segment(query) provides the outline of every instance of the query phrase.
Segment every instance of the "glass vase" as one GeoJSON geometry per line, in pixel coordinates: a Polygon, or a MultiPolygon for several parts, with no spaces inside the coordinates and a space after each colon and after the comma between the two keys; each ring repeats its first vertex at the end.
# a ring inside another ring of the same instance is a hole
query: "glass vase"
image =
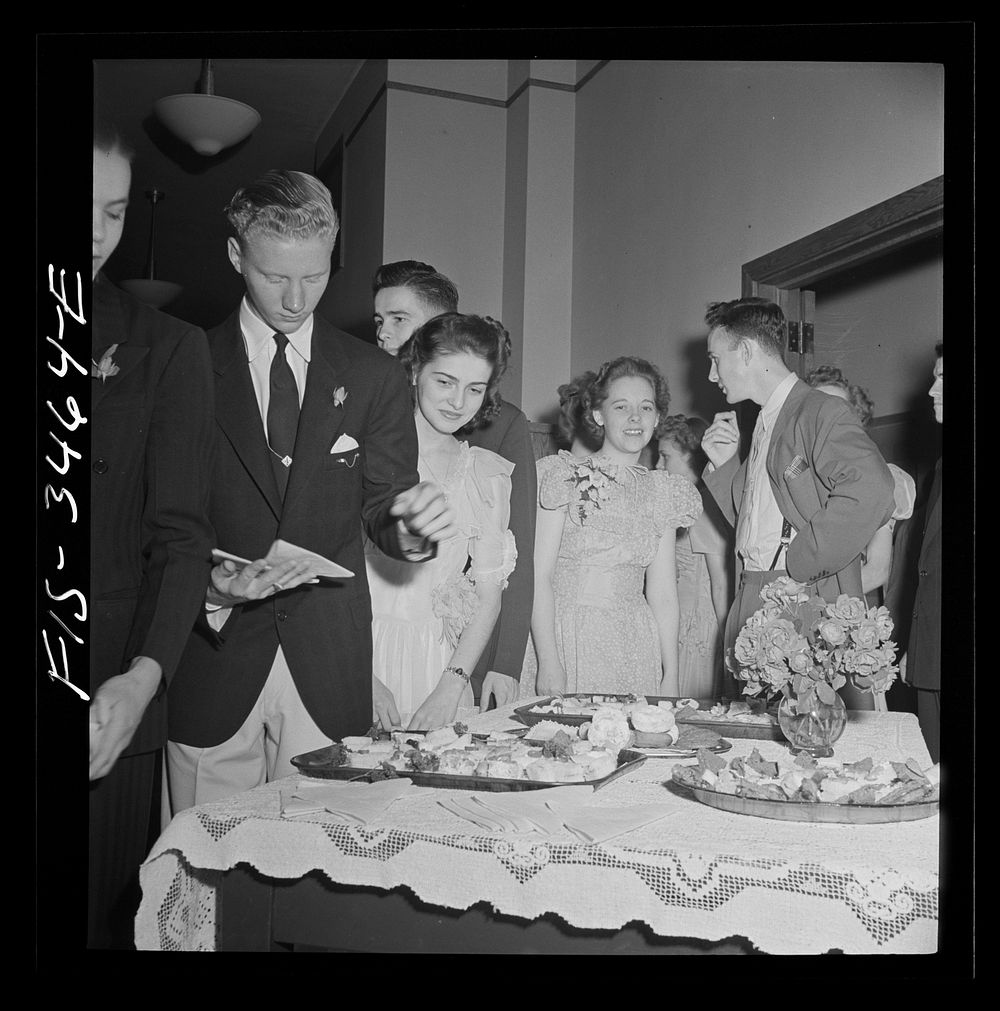
{"type": "Polygon", "coordinates": [[[833,756],[833,744],[841,737],[847,721],[846,707],[839,695],[835,694],[833,703],[825,703],[816,695],[812,705],[804,708],[798,699],[782,698],[778,710],[778,722],[781,730],[789,742],[793,754],[806,753],[815,758],[823,758],[833,756]]]}

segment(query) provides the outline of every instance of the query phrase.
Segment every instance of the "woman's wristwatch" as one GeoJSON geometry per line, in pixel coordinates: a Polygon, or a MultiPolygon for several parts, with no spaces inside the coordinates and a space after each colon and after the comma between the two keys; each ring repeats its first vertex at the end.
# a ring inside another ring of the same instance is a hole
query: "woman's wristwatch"
{"type": "Polygon", "coordinates": [[[443,674],[451,673],[459,677],[467,684],[470,682],[470,674],[466,673],[462,667],[449,666],[444,669],[443,674]]]}

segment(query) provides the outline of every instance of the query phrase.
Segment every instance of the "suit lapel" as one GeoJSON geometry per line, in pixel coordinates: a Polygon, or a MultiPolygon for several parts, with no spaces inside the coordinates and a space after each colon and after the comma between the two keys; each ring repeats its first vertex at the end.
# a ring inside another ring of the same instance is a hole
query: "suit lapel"
{"type": "Polygon", "coordinates": [[[811,388],[798,379],[788,393],[773,423],[766,459],[766,469],[773,493],[783,517],[788,520],[796,531],[802,527],[803,520],[787,490],[787,481],[783,471],[794,459],[796,445],[791,420],[799,411],[802,401],[811,388]]]}
{"type": "Polygon", "coordinates": [[[921,549],[921,561],[936,537],[940,535],[942,527],[942,462],[940,459],[936,466],[934,479],[928,502],[928,509],[921,549]]]}
{"type": "Polygon", "coordinates": [[[766,465],[773,486],[777,488],[781,485],[780,477],[783,469],[778,467],[777,455],[787,448],[788,442],[786,434],[789,430],[789,422],[798,410],[802,400],[810,388],[800,381],[796,381],[788,393],[773,423],[768,449],[766,465]]]}
{"type": "Polygon", "coordinates": [[[237,310],[212,336],[211,351],[216,379],[216,420],[246,469],[267,501],[276,518],[280,518],[282,505],[270,460],[270,451],[266,442],[260,411],[251,381],[237,310]]]}
{"type": "Polygon", "coordinates": [[[121,301],[117,296],[117,290],[107,281],[102,278],[93,287],[93,352],[95,362],[98,350],[105,351],[111,344],[119,343],[111,359],[118,372],[105,379],[94,379],[91,404],[96,407],[106,395],[122,384],[128,375],[139,365],[149,352],[148,346],[118,339],[128,337],[129,331],[121,301]]]}
{"type": "Polygon", "coordinates": [[[285,495],[285,508],[289,507],[309,484],[312,474],[327,456],[343,428],[347,407],[346,401],[338,406],[334,402],[334,393],[345,381],[353,366],[352,360],[333,328],[318,315],[314,315],[314,324],[311,347],[311,354],[288,486],[285,495]]]}

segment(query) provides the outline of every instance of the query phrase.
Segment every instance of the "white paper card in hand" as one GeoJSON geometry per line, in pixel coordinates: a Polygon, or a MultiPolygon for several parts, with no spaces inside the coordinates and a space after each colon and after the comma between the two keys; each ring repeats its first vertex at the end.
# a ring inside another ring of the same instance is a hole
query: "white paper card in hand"
{"type": "Polygon", "coordinates": [[[212,559],[215,564],[218,564],[225,560],[231,561],[243,566],[250,564],[251,560],[236,555],[216,548],[212,550],[212,559]]]}
{"type": "Polygon", "coordinates": [[[274,542],[266,557],[266,561],[272,565],[282,562],[308,559],[316,563],[316,574],[321,577],[340,579],[354,576],[352,571],[316,553],[279,539],[274,542]]]}

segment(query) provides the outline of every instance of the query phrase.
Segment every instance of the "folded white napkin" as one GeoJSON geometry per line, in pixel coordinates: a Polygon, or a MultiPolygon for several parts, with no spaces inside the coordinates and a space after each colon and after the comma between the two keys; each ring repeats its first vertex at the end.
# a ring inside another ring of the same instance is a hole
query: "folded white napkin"
{"type": "Polygon", "coordinates": [[[585,843],[600,843],[657,821],[676,812],[663,803],[624,807],[597,806],[593,801],[593,792],[581,786],[563,786],[523,792],[456,794],[440,797],[437,802],[447,810],[487,831],[510,833],[540,832],[547,835],[560,834],[564,829],[585,843]]]}
{"type": "Polygon", "coordinates": [[[566,829],[582,841],[588,843],[600,843],[655,822],[676,812],[664,804],[651,804],[626,807],[604,807],[561,801],[549,803],[550,810],[559,818],[566,829]]]}
{"type": "Polygon", "coordinates": [[[330,451],[331,454],[337,454],[347,452],[351,450],[360,448],[358,442],[351,436],[343,433],[335,442],[330,451]]]}
{"type": "Polygon", "coordinates": [[[365,825],[382,815],[389,806],[402,796],[417,789],[409,778],[397,778],[378,781],[373,783],[325,781],[301,777],[295,786],[281,791],[282,815],[290,818],[317,814],[325,811],[348,823],[365,825]]]}
{"type": "Polygon", "coordinates": [[[544,795],[568,789],[563,787],[546,790],[504,793],[460,794],[439,798],[438,803],[453,813],[489,831],[521,833],[538,831],[548,835],[561,832],[562,824],[546,805],[544,795]]]}

